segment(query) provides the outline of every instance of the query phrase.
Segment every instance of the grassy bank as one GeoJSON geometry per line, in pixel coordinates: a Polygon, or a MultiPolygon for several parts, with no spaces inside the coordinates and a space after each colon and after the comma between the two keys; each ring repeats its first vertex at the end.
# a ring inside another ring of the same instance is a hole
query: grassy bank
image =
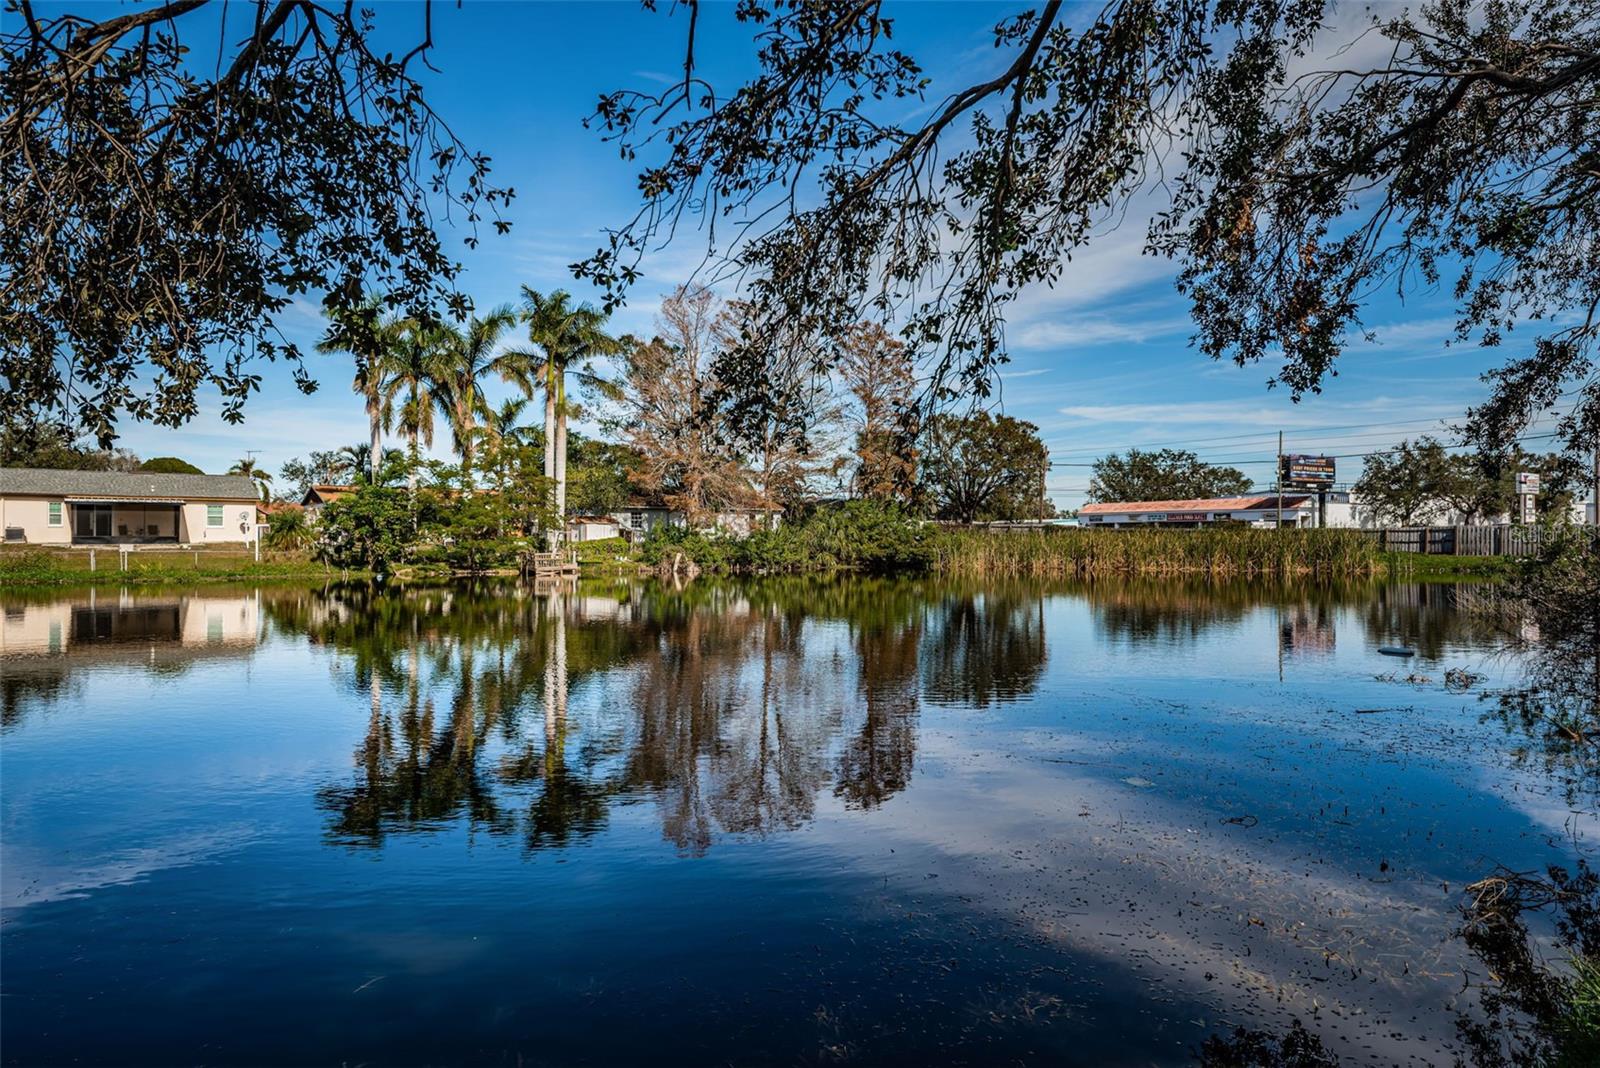
{"type": "Polygon", "coordinates": [[[114,550],[95,552],[95,568],[91,570],[88,552],[64,552],[32,548],[0,550],[0,587],[110,585],[211,582],[312,577],[320,579],[329,574],[325,566],[302,554],[273,553],[256,562],[252,554],[234,551],[202,550],[195,552],[129,553],[127,570],[120,570],[118,555],[114,550]]]}
{"type": "Polygon", "coordinates": [[[980,576],[1063,576],[1086,577],[1116,574],[1203,574],[1232,576],[1297,575],[1355,576],[1381,572],[1383,563],[1370,538],[1352,530],[1318,529],[1286,531],[1234,527],[1192,530],[1105,530],[1065,528],[1035,531],[947,530],[934,540],[934,569],[943,573],[980,576]]]}
{"type": "Polygon", "coordinates": [[[1392,577],[1418,581],[1451,581],[1467,579],[1508,578],[1520,573],[1523,566],[1516,558],[1501,556],[1472,556],[1430,555],[1415,553],[1383,553],[1379,556],[1392,577]]]}

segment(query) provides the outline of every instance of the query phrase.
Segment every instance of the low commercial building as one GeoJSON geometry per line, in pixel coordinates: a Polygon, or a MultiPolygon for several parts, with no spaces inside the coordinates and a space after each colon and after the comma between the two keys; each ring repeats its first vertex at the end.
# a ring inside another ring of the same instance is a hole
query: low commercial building
{"type": "MultiPolygon", "coordinates": [[[[1234,524],[1257,526],[1278,526],[1281,505],[1282,526],[1308,527],[1317,525],[1317,501],[1315,495],[1286,493],[1280,498],[1276,493],[1223,498],[1091,503],[1080,507],[1078,517],[1081,525],[1095,527],[1191,527],[1234,524]]],[[[1330,503],[1330,519],[1334,507],[1330,503]]]]}
{"type": "Polygon", "coordinates": [[[251,542],[255,538],[258,491],[252,479],[243,476],[0,468],[0,525],[6,544],[64,545],[147,544],[201,545],[251,542]]]}

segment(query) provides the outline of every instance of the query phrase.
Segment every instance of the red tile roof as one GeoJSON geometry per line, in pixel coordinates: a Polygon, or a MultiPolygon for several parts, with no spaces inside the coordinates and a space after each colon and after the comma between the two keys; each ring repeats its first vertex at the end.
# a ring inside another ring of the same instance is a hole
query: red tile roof
{"type": "MultiPolygon", "coordinates": [[[[1119,514],[1143,512],[1241,511],[1277,508],[1277,494],[1267,494],[1224,498],[1167,500],[1128,502],[1106,502],[1086,504],[1080,508],[1080,514],[1119,514]]],[[[1285,494],[1282,499],[1284,508],[1296,507],[1311,498],[1306,494],[1285,494]]]]}

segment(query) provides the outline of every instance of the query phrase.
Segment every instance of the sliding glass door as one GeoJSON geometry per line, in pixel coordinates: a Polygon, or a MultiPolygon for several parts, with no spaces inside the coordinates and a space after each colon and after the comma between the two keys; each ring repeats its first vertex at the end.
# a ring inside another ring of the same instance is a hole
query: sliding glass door
{"type": "Polygon", "coordinates": [[[78,504],[73,506],[74,518],[74,536],[78,539],[110,538],[112,531],[112,507],[108,505],[92,505],[78,504]]]}

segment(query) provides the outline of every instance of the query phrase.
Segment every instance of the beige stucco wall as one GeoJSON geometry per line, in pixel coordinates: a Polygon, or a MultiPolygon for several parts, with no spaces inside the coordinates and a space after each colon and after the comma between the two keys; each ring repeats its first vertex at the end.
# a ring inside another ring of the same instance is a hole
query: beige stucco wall
{"type": "Polygon", "coordinates": [[[70,509],[64,505],[62,511],[62,524],[56,528],[48,525],[48,497],[0,497],[0,536],[4,527],[23,527],[28,544],[69,544],[71,540],[70,521],[70,509]]]}
{"type": "MultiPolygon", "coordinates": [[[[176,536],[181,544],[249,544],[254,538],[255,502],[240,500],[214,500],[190,500],[180,507],[176,536]],[[219,527],[207,527],[207,505],[213,503],[223,504],[223,524],[219,527]]],[[[72,541],[73,505],[63,502],[63,521],[60,527],[48,526],[48,497],[0,496],[0,527],[23,527],[28,545],[70,545],[72,541]]],[[[161,536],[172,536],[171,512],[166,509],[152,507],[146,514],[135,503],[115,507],[113,513],[112,540],[119,538],[122,525],[129,526],[129,538],[136,537],[135,525],[158,525],[161,536]]]]}
{"type": "Polygon", "coordinates": [[[230,543],[241,544],[253,540],[255,504],[248,501],[187,501],[181,508],[179,539],[186,544],[230,543]],[[207,505],[211,503],[223,503],[223,523],[221,527],[207,527],[207,505]],[[241,523],[247,528],[241,532],[241,523]]]}

